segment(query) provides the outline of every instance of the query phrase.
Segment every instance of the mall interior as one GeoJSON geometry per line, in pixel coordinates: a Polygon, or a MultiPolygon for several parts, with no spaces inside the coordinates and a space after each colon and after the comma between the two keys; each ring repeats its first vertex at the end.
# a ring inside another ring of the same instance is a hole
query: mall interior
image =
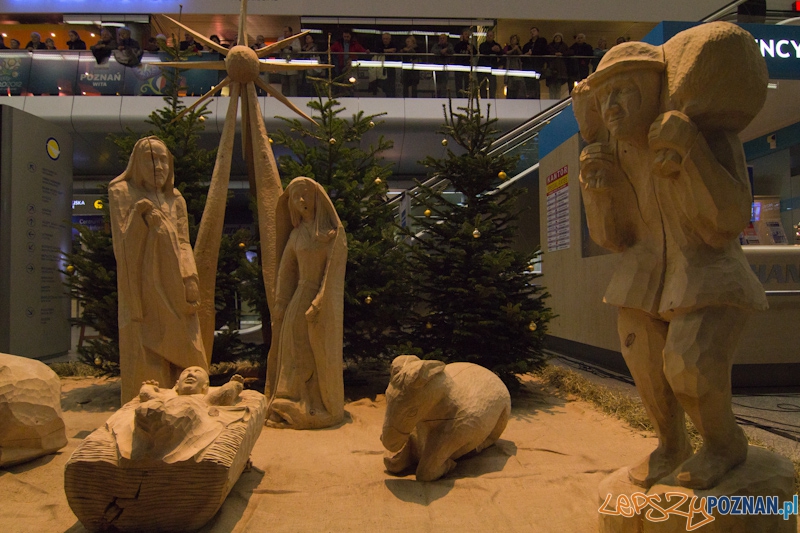
{"type": "MultiPolygon", "coordinates": [[[[421,158],[441,155],[442,103],[455,93],[455,78],[431,50],[443,33],[455,45],[466,28],[472,43],[479,47],[491,31],[502,47],[516,37],[524,45],[533,27],[550,43],[558,33],[568,47],[582,38],[595,50],[604,50],[620,41],[643,40],[659,45],[684,27],[716,19],[745,24],[760,46],[771,74],[767,102],[759,116],[741,134],[752,182],[753,212],[751,225],[741,237],[746,256],[766,290],[770,309],[749,321],[736,355],[733,377],[735,387],[799,387],[800,352],[794,330],[800,322],[800,134],[800,14],[789,0],[676,0],[669,2],[614,1],[589,3],[578,0],[500,0],[490,3],[453,0],[378,3],[373,1],[251,0],[247,13],[248,42],[281,40],[287,27],[294,33],[309,30],[317,53],[295,59],[327,61],[327,46],[348,33],[367,50],[356,57],[350,83],[337,97],[348,112],[385,113],[379,127],[365,137],[367,144],[382,134],[394,143],[384,157],[394,165],[390,188],[396,196],[426,177],[421,158]],[[413,35],[419,45],[413,55],[374,54],[386,32],[396,44],[413,35]],[[413,97],[407,95],[403,80],[410,68],[420,73],[413,97]]],[[[184,40],[184,32],[169,19],[175,19],[206,36],[216,35],[224,46],[237,42],[239,0],[154,1],[40,0],[34,13],[22,0],[0,0],[0,33],[7,48],[15,40],[21,49],[0,49],[0,105],[34,115],[70,139],[57,145],[67,161],[73,222],[98,224],[98,185],[107,183],[125,169],[108,134],[148,131],[147,116],[162,105],[163,73],[156,65],[164,53],[145,51],[138,66],[126,67],[113,56],[101,64],[91,49],[104,31],[127,27],[143,49],[159,37],[184,40]],[[33,31],[54,42],[55,50],[26,50],[33,31]],[[88,49],[68,50],[69,31],[77,33],[88,49]]],[[[549,82],[504,59],[484,71],[496,81],[497,91],[484,99],[502,132],[492,149],[519,156],[517,168],[510,172],[509,186],[527,187],[527,210],[521,224],[519,246],[542,249],[541,278],[552,298],[550,305],[558,315],[550,325],[551,349],[624,374],[615,324],[616,312],[601,302],[616,257],[599,249],[589,238],[580,197],[578,173],[581,142],[568,94],[572,76],[554,92],[549,82]],[[566,216],[557,217],[548,210],[546,178],[562,168],[568,176],[566,216]]],[[[238,137],[234,149],[226,232],[250,223],[247,172],[238,137]]],[[[210,99],[201,146],[212,149],[219,143],[228,99],[224,94],[210,99]]],[[[184,71],[187,106],[221,81],[216,71],[184,71]]],[[[7,161],[29,140],[3,122],[1,169],[4,176],[18,168],[7,161]]],[[[268,133],[282,126],[288,111],[277,99],[262,94],[260,103],[268,133]]],[[[26,207],[10,187],[0,188],[0,233],[6,233],[14,210],[26,207]]],[[[13,255],[2,249],[13,244],[11,236],[0,239],[0,269],[15,271],[13,255]]],[[[302,76],[289,99],[303,110],[309,99],[302,76]]],[[[13,330],[11,312],[0,313],[0,329],[13,330]]],[[[0,352],[11,352],[9,335],[0,333],[0,352]]],[[[216,52],[203,50],[195,59],[217,59],[216,52]]],[[[10,307],[11,289],[5,287],[1,306],[10,307]]],[[[597,59],[575,55],[574,62],[584,59],[590,70],[597,59]]],[[[264,79],[281,90],[280,74],[264,79]]]]}

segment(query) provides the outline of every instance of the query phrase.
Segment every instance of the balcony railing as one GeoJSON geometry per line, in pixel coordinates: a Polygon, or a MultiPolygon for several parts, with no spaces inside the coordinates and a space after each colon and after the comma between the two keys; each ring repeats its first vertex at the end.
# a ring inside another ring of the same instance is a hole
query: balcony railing
{"type": "MultiPolygon", "coordinates": [[[[161,96],[166,84],[162,70],[156,65],[169,59],[166,53],[145,53],[139,66],[127,67],[116,62],[113,56],[99,64],[90,51],[49,51],[1,50],[0,55],[0,95],[122,95],[161,96]]],[[[367,97],[403,95],[403,83],[413,77],[420,96],[461,96],[456,88],[457,77],[471,74],[478,77],[493,76],[498,77],[498,97],[502,97],[504,80],[539,79],[540,72],[518,68],[506,69],[505,57],[498,67],[481,66],[477,57],[454,56],[446,59],[432,54],[388,54],[380,57],[361,54],[349,54],[350,67],[344,67],[343,62],[334,54],[330,61],[345,68],[334,68],[334,74],[344,74],[344,79],[353,85],[348,89],[337,88],[340,95],[367,97]]],[[[205,94],[225,76],[225,71],[192,69],[181,71],[182,83],[188,96],[205,94]]],[[[300,96],[315,96],[315,91],[305,72],[297,74],[293,90],[300,96]]],[[[328,61],[327,51],[299,55],[294,61],[328,61]]],[[[220,56],[213,52],[205,52],[191,57],[187,61],[217,60],[220,56]]],[[[263,74],[270,83],[281,85],[281,74],[263,74]]],[[[327,77],[327,71],[321,69],[309,75],[327,77]]],[[[580,57],[558,58],[570,65],[580,57]]],[[[277,58],[264,61],[281,63],[287,60],[277,58]]],[[[539,60],[548,61],[547,56],[540,56],[539,60]]]]}

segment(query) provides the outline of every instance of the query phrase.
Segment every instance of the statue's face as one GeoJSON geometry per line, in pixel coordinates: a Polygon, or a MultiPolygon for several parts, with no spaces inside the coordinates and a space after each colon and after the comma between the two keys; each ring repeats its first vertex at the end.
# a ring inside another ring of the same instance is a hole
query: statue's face
{"type": "Polygon", "coordinates": [[[294,209],[299,213],[303,220],[309,221],[313,219],[315,211],[316,190],[314,186],[306,181],[294,186],[290,194],[290,201],[294,209]]]}
{"type": "Polygon", "coordinates": [[[207,372],[201,367],[193,366],[185,369],[181,374],[177,383],[176,390],[179,395],[206,394],[209,386],[209,377],[207,372]]]}
{"type": "MultiPolygon", "coordinates": [[[[145,159],[148,155],[151,157],[153,173],[152,174],[153,178],[149,180],[149,175],[144,181],[146,189],[153,191],[158,190],[162,190],[166,183],[169,175],[169,154],[164,144],[160,142],[149,142],[149,149],[145,148],[145,159]]],[[[149,167],[146,162],[145,165],[149,167]]]]}
{"type": "Polygon", "coordinates": [[[657,72],[646,70],[621,73],[611,77],[598,90],[600,109],[604,123],[611,135],[620,140],[629,141],[639,141],[646,140],[649,128],[658,113],[660,94],[660,76],[657,72]]]}

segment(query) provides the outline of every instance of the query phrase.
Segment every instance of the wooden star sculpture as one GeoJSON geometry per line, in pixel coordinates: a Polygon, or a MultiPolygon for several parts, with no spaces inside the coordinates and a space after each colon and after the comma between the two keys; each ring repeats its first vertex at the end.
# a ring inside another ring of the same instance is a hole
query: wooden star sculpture
{"type": "Polygon", "coordinates": [[[275,297],[276,258],[275,241],[275,207],[283,190],[278,170],[261,113],[256,91],[257,86],[306,119],[315,122],[281,93],[262,80],[259,75],[264,72],[283,72],[333,66],[314,64],[268,63],[259,60],[309,32],[303,32],[254,51],[248,47],[246,21],[247,0],[242,0],[238,32],[238,43],[229,50],[177,21],[169,19],[204,45],[224,56],[224,60],[189,62],[163,62],[158,66],[185,69],[227,70],[226,78],[181,113],[176,120],[201,104],[223,88],[230,86],[230,98],[207,198],[194,249],[195,261],[197,266],[201,301],[198,312],[202,337],[209,363],[211,358],[215,323],[215,290],[217,266],[227,200],[238,105],[240,98],[242,103],[242,122],[241,129],[243,156],[247,166],[251,191],[255,188],[261,253],[262,271],[269,309],[273,309],[275,297]]]}

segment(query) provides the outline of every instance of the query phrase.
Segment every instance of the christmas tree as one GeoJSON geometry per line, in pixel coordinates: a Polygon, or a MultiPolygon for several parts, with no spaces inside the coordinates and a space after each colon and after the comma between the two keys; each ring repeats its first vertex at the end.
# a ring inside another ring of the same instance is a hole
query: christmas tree
{"type": "MultiPolygon", "coordinates": [[[[67,256],[67,284],[73,297],[80,302],[83,311],[78,318],[72,319],[75,325],[94,328],[100,336],[87,341],[87,345],[78,348],[80,360],[117,373],[119,360],[118,343],[118,313],[116,267],[111,238],[107,197],[105,199],[103,231],[93,231],[86,227],[75,226],[79,233],[73,252],[67,256]]],[[[185,108],[180,99],[182,89],[180,71],[169,67],[163,71],[166,82],[164,96],[166,106],[153,112],[146,122],[152,126],[151,130],[143,135],[130,130],[124,135],[112,135],[111,139],[119,149],[120,162],[126,165],[136,141],[143,136],[155,135],[164,141],[174,158],[175,187],[180,190],[187,203],[190,237],[193,244],[204,207],[207,189],[217,150],[206,150],[199,147],[200,135],[204,128],[205,116],[211,113],[204,107],[187,113],[175,120],[185,108]]],[[[250,271],[244,267],[244,247],[238,244],[251,240],[246,231],[233,236],[224,236],[220,253],[218,279],[215,302],[217,328],[227,325],[230,330],[237,329],[240,310],[240,299],[237,290],[243,279],[250,271]]],[[[212,361],[230,360],[235,357],[252,355],[235,336],[225,335],[215,344],[212,361]]],[[[171,46],[161,45],[173,61],[197,54],[191,50],[180,51],[178,40],[173,34],[171,46]]]]}
{"type": "Polygon", "coordinates": [[[538,251],[521,252],[512,247],[517,230],[516,222],[520,211],[517,199],[525,190],[509,187],[501,190],[497,188],[507,177],[505,172],[514,167],[515,160],[502,154],[490,154],[490,147],[497,132],[494,119],[489,119],[481,113],[479,100],[473,93],[465,107],[444,106],[445,120],[443,145],[447,147],[445,156],[440,159],[429,157],[423,161],[433,175],[447,181],[431,187],[421,185],[414,196],[416,216],[411,217],[412,225],[407,230],[407,269],[414,273],[415,296],[418,300],[413,313],[407,314],[406,326],[423,357],[439,359],[446,362],[465,361],[479,364],[493,371],[513,390],[520,385],[516,374],[531,371],[543,362],[542,345],[551,313],[546,304],[547,293],[536,282],[538,275],[533,273],[538,251]],[[459,146],[458,153],[449,147],[451,140],[459,146]]]}
{"type": "Polygon", "coordinates": [[[308,125],[298,120],[285,119],[289,131],[279,130],[272,136],[276,144],[286,146],[292,154],[279,157],[284,185],[297,176],[311,177],[323,186],[333,202],[347,234],[348,256],[345,283],[344,322],[344,358],[352,363],[375,358],[389,361],[402,341],[403,333],[399,327],[403,316],[411,306],[407,272],[403,267],[403,251],[398,245],[393,209],[387,202],[387,180],[391,173],[390,166],[381,159],[381,154],[393,145],[381,135],[375,144],[363,147],[362,136],[380,124],[378,115],[354,114],[350,120],[340,117],[345,110],[338,101],[329,96],[312,100],[308,105],[318,125],[308,125]]]}

